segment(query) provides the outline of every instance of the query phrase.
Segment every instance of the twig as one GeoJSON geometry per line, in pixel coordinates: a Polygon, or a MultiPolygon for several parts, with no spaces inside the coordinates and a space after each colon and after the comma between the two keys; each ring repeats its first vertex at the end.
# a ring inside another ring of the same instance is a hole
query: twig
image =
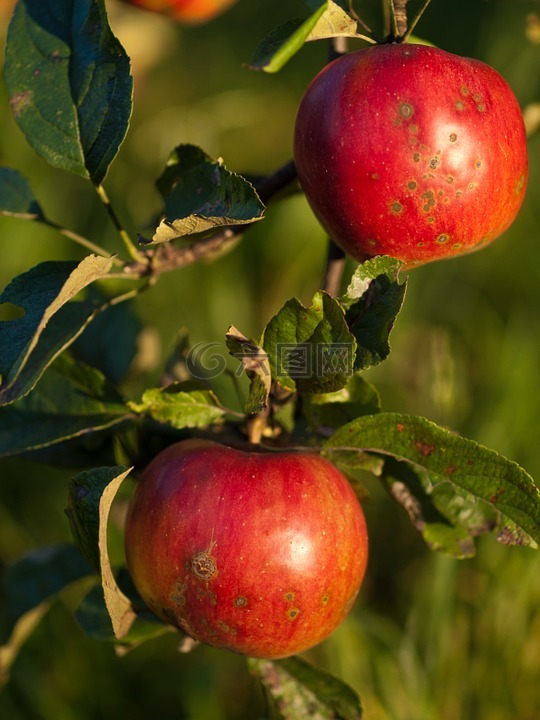
{"type": "Polygon", "coordinates": [[[295,180],[297,176],[294,161],[291,159],[273,173],[258,180],[255,184],[255,188],[261,200],[265,203],[274,195],[295,180]]]}
{"type": "Polygon", "coordinates": [[[96,254],[105,257],[110,257],[113,263],[118,266],[122,266],[124,264],[117,257],[113,256],[104,249],[86,238],[71,230],[47,218],[44,218],[39,221],[45,225],[55,230],[59,233],[76,243],[96,254]]]}
{"type": "Polygon", "coordinates": [[[405,35],[407,31],[407,12],[406,7],[408,0],[389,0],[390,4],[390,10],[392,26],[391,31],[394,40],[401,40],[405,35]]]}
{"type": "MultiPolygon", "coordinates": [[[[184,267],[194,263],[211,254],[220,250],[227,244],[243,234],[245,229],[252,223],[241,226],[227,227],[207,237],[198,240],[190,245],[176,246],[171,243],[162,243],[154,251],[151,261],[151,274],[158,275],[184,267]]],[[[144,269],[149,266],[144,262],[144,269]]]]}
{"type": "Polygon", "coordinates": [[[322,284],[322,289],[334,297],[340,295],[342,275],[345,267],[346,257],[344,251],[330,238],[329,239],[326,267],[322,284]]]}
{"type": "MultiPolygon", "coordinates": [[[[138,256],[134,262],[124,264],[124,269],[127,274],[142,277],[146,275],[151,275],[156,278],[163,273],[172,271],[192,264],[205,257],[222,249],[225,245],[241,236],[252,223],[248,223],[244,225],[228,226],[208,236],[195,240],[191,245],[175,245],[169,242],[138,252],[138,256]]],[[[297,176],[294,161],[290,160],[270,175],[264,177],[255,182],[254,186],[260,198],[265,204],[276,194],[295,180],[297,176]]]]}
{"type": "MultiPolygon", "coordinates": [[[[113,307],[121,303],[135,298],[141,293],[149,289],[151,283],[147,282],[139,287],[129,291],[120,295],[114,296],[110,298],[107,304],[108,306],[113,307]]],[[[106,275],[103,279],[107,279],[106,275]]]]}

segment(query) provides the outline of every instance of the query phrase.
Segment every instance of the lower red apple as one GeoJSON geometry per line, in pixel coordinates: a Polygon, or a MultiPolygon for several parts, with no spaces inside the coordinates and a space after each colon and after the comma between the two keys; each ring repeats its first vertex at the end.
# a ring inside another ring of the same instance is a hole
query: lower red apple
{"type": "Polygon", "coordinates": [[[140,7],[144,9],[171,16],[178,21],[187,24],[197,24],[207,22],[224,11],[230,6],[234,4],[237,0],[124,0],[126,3],[140,7]]]}
{"type": "Polygon", "coordinates": [[[412,266],[473,251],[488,244],[503,233],[515,219],[524,197],[528,172],[525,130],[520,106],[506,81],[492,68],[477,60],[460,57],[433,47],[408,44],[389,44],[364,49],[342,56],[324,68],[308,88],[300,104],[295,127],[294,154],[300,183],[314,212],[335,242],[354,258],[361,261],[376,255],[391,255],[412,266]]]}
{"type": "Polygon", "coordinates": [[[317,455],[291,452],[245,452],[204,440],[186,440],[168,447],[153,460],[142,475],[131,501],[125,527],[125,547],[128,567],[140,595],[155,614],[199,641],[253,657],[278,658],[298,653],[324,640],[345,618],[352,607],[366,571],[368,543],[364,514],[348,481],[334,466],[317,455]]]}

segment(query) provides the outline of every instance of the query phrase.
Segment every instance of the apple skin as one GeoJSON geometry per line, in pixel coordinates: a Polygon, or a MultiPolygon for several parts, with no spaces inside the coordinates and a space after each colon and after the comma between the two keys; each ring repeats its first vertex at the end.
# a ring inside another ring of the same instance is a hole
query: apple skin
{"type": "Polygon", "coordinates": [[[388,255],[402,260],[409,267],[466,253],[483,247],[501,235],[515,219],[526,192],[528,169],[525,129],[520,107],[509,85],[495,70],[478,60],[459,57],[437,48],[410,44],[387,44],[352,52],[330,63],[313,79],[300,104],[295,127],[294,152],[299,181],[315,214],[339,247],[359,261],[378,255],[388,255]]]}
{"type": "Polygon", "coordinates": [[[170,16],[181,23],[188,24],[201,24],[214,18],[236,2],[238,0],[123,0],[127,3],[148,10],[170,16]]]}
{"type": "Polygon", "coordinates": [[[367,564],[368,542],[364,514],[348,481],[333,465],[318,456],[289,452],[244,452],[209,441],[193,439],[171,445],[155,457],[141,476],[129,506],[125,530],[125,546],[128,569],[142,598],[156,615],[204,643],[253,657],[276,658],[291,656],[321,642],[343,621],[351,609],[363,580],[367,564]]]}

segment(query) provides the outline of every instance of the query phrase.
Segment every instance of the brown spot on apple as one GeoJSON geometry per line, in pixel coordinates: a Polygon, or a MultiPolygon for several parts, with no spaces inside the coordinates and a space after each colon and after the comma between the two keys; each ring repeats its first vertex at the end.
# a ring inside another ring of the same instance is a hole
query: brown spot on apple
{"type": "Polygon", "coordinates": [[[218,629],[227,634],[235,635],[237,634],[237,630],[228,625],[227,623],[221,620],[218,620],[217,623],[218,629]]]}
{"type": "Polygon", "coordinates": [[[217,566],[215,560],[207,552],[203,551],[193,556],[191,560],[191,572],[197,577],[203,580],[208,581],[217,575],[217,566]]]}
{"type": "Polygon", "coordinates": [[[430,191],[425,191],[421,196],[428,206],[431,207],[435,205],[435,202],[434,195],[433,191],[429,190],[430,191]]]}
{"type": "Polygon", "coordinates": [[[515,190],[515,194],[519,194],[523,188],[525,183],[525,175],[521,175],[516,185],[515,190]]]}
{"type": "Polygon", "coordinates": [[[178,605],[180,607],[184,607],[186,604],[186,598],[187,584],[182,582],[179,580],[175,585],[170,597],[174,604],[178,605]]]}
{"type": "Polygon", "coordinates": [[[412,116],[413,112],[413,108],[410,104],[406,103],[402,103],[399,109],[399,113],[402,117],[406,119],[412,116]]]}

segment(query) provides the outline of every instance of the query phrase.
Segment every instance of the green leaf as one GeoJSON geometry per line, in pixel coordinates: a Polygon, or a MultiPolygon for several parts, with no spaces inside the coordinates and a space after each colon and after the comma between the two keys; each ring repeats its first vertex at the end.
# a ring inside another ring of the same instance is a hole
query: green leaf
{"type": "Polygon", "coordinates": [[[222,418],[226,411],[220,404],[213,392],[201,382],[189,381],[175,382],[164,388],[151,388],[144,392],[140,403],[130,402],[129,407],[135,412],[141,414],[147,414],[155,420],[168,425],[177,429],[185,428],[204,427],[222,418]]]}
{"type": "Polygon", "coordinates": [[[231,355],[240,361],[244,370],[250,379],[250,392],[244,408],[246,413],[254,414],[262,411],[267,405],[272,383],[271,371],[268,357],[264,350],[251,340],[246,337],[232,325],[226,335],[226,343],[231,355]]]}
{"type": "MultiPolygon", "coordinates": [[[[308,9],[313,12],[321,6],[325,4],[325,0],[305,0],[305,4],[308,9]]],[[[342,8],[345,12],[352,13],[352,0],[335,0],[335,4],[342,8]]]]}
{"type": "Polygon", "coordinates": [[[343,310],[338,302],[325,292],[320,291],[313,297],[313,305],[307,309],[296,299],[289,300],[266,327],[263,335],[262,346],[269,358],[273,379],[289,390],[297,389],[303,393],[323,393],[336,391],[344,387],[351,374],[356,343],[347,327],[343,310]]]}
{"type": "Polygon", "coordinates": [[[492,521],[488,522],[485,516],[483,526],[474,528],[471,521],[483,512],[490,513],[489,505],[474,503],[469,504],[467,516],[463,518],[463,523],[459,522],[457,517],[452,518],[450,508],[464,498],[461,493],[457,493],[455,488],[438,485],[429,493],[429,480],[410,465],[390,458],[386,460],[381,474],[383,483],[393,497],[406,511],[412,524],[430,548],[457,558],[473,557],[475,553],[474,536],[494,529],[497,524],[496,513],[492,513],[492,521]],[[444,502],[439,511],[434,495],[440,489],[449,496],[445,514],[444,502]]]}
{"type": "Polygon", "coordinates": [[[336,466],[348,479],[358,497],[361,501],[369,497],[369,492],[364,484],[367,473],[378,477],[382,476],[384,465],[384,459],[376,454],[358,451],[354,453],[337,450],[332,453],[332,464],[336,466]]]}
{"type": "Polygon", "coordinates": [[[157,183],[158,188],[165,201],[165,217],[161,222],[152,239],[154,243],[168,242],[178,238],[202,232],[222,226],[249,224],[263,218],[264,206],[252,185],[242,177],[228,170],[220,160],[216,161],[194,145],[185,144],[179,146],[171,153],[165,169],[157,183]]]}
{"type": "Polygon", "coordinates": [[[101,556],[99,544],[99,537],[101,520],[100,513],[100,504],[101,498],[108,485],[119,476],[125,477],[129,472],[128,468],[121,466],[96,468],[89,471],[81,472],[70,481],[68,491],[68,500],[66,512],[74,539],[83,555],[97,572],[101,572],[101,556]]]}
{"type": "Polygon", "coordinates": [[[50,603],[46,601],[29,611],[19,618],[15,625],[8,641],[0,646],[0,689],[9,681],[9,672],[21,648],[39,624],[48,610],[50,603]]]}
{"type": "Polygon", "coordinates": [[[269,73],[277,73],[303,46],[309,34],[318,20],[325,11],[326,3],[324,3],[305,21],[296,18],[287,21],[269,33],[258,45],[248,67],[253,70],[263,70],[269,73]]]}
{"type": "Polygon", "coordinates": [[[4,70],[6,87],[14,117],[32,147],[53,166],[90,179],[97,185],[101,183],[126,134],[131,112],[132,81],[128,57],[109,27],[104,0],[18,0],[8,31],[4,70]]]}
{"type": "Polygon", "coordinates": [[[437,47],[437,45],[426,39],[418,37],[419,36],[413,35],[409,35],[406,42],[409,44],[418,44],[427,46],[432,47],[437,47]]]}
{"type": "Polygon", "coordinates": [[[249,659],[248,664],[250,671],[261,680],[273,698],[280,717],[286,720],[361,720],[362,710],[359,697],[348,685],[320,669],[315,667],[298,657],[292,657],[276,661],[249,659]]]}
{"type": "MultiPolygon", "coordinates": [[[[417,471],[423,471],[426,477],[425,491],[436,499],[438,509],[448,506],[449,496],[442,496],[440,488],[452,488],[452,495],[464,496],[468,504],[472,501],[487,503],[496,515],[497,539],[503,543],[528,545],[536,548],[540,537],[540,491],[530,476],[520,466],[489,449],[448,431],[421,417],[391,413],[381,413],[377,415],[361,417],[339,428],[325,444],[324,455],[330,459],[335,448],[341,451],[381,453],[412,464],[417,471]]],[[[461,515],[459,523],[473,534],[478,531],[478,515],[470,517],[467,509],[461,515]]]]}
{"type": "Polygon", "coordinates": [[[5,167],[0,167],[0,215],[13,216],[25,219],[29,219],[43,221],[45,218],[44,214],[32,191],[28,182],[17,170],[5,167]]]}
{"type": "Polygon", "coordinates": [[[0,603],[0,643],[4,644],[9,638],[17,622],[26,614],[49,600],[66,586],[84,577],[92,574],[92,569],[75,546],[60,544],[41,548],[31,551],[5,569],[2,580],[3,590],[0,603]]]}
{"type": "Polygon", "coordinates": [[[305,42],[342,36],[347,37],[357,37],[366,38],[359,31],[358,23],[337,3],[330,0],[319,5],[308,19],[304,21],[296,19],[288,21],[270,33],[257,47],[249,67],[254,70],[263,70],[269,73],[277,73],[302,47],[305,42]]]}
{"type": "Polygon", "coordinates": [[[28,451],[50,446],[68,439],[116,425],[128,418],[131,414],[119,395],[99,371],[62,355],[46,370],[34,391],[8,407],[0,407],[0,457],[15,455],[28,451]]]}
{"type": "Polygon", "coordinates": [[[105,307],[104,312],[99,313],[77,338],[71,347],[72,354],[79,360],[100,370],[111,382],[118,384],[125,378],[138,351],[138,339],[143,326],[136,313],[132,302],[125,302],[110,306],[108,297],[92,285],[87,292],[87,300],[92,299],[96,305],[105,307]]]}
{"type": "Polygon", "coordinates": [[[346,321],[357,342],[357,351],[354,366],[356,370],[362,370],[379,363],[387,357],[390,351],[389,337],[396,318],[402,306],[406,290],[406,282],[400,285],[397,279],[402,263],[392,258],[384,257],[376,257],[358,266],[354,274],[345,296],[340,299],[342,306],[346,308],[346,321]]]}
{"type": "Polygon", "coordinates": [[[118,489],[132,469],[118,466],[97,468],[80,473],[70,481],[68,492],[68,503],[66,511],[73,535],[81,551],[88,561],[101,575],[104,599],[115,636],[119,641],[127,635],[136,617],[130,600],[119,587],[116,581],[110,564],[107,545],[107,532],[108,518],[111,506],[118,489]]]}
{"type": "Polygon", "coordinates": [[[112,259],[91,255],[78,264],[70,261],[44,262],[13,279],[0,296],[0,303],[10,302],[24,309],[24,315],[14,320],[0,322],[0,406],[11,403],[27,394],[35,385],[48,365],[81,333],[84,328],[102,308],[96,307],[91,301],[69,302],[86,286],[107,274],[112,264],[112,259]]]}
{"type": "Polygon", "coordinates": [[[368,414],[374,414],[380,411],[380,397],[376,389],[366,381],[358,374],[354,374],[348,379],[347,383],[342,389],[332,393],[320,394],[305,394],[302,399],[302,406],[309,425],[314,431],[323,432],[327,431],[331,432],[346,423],[360,416],[368,414]]]}

